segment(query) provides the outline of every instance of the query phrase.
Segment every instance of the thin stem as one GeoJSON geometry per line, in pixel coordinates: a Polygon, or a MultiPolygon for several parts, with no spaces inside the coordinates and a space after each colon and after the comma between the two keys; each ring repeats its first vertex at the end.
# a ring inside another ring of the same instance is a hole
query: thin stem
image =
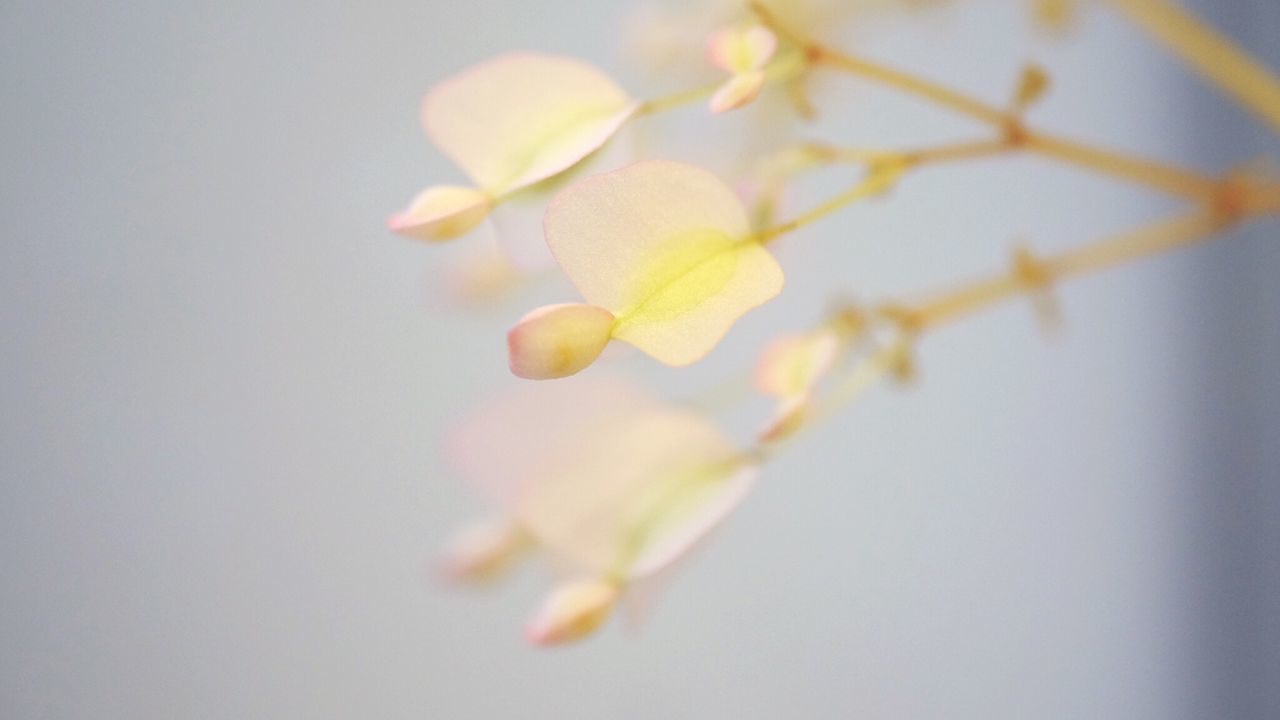
{"type": "Polygon", "coordinates": [[[1202,199],[1212,196],[1217,190],[1217,181],[1193,171],[1090,146],[1077,142],[1035,132],[1028,131],[1024,143],[1027,149],[1048,157],[1093,170],[1099,173],[1142,184],[1172,195],[1195,199],[1202,199]]]}
{"type": "Polygon", "coordinates": [[[883,193],[895,182],[901,173],[901,169],[872,171],[861,181],[849,189],[833,197],[793,219],[760,231],[753,238],[762,244],[767,244],[781,236],[806,226],[862,199],[883,193]]]}
{"type": "MultiPolygon", "coordinates": [[[[720,81],[641,102],[634,116],[638,117],[654,115],[705,100],[714,94],[724,82],[720,81]]],[[[763,68],[767,82],[779,82],[788,80],[804,68],[803,56],[795,51],[780,55],[763,68]]]]}
{"type": "Polygon", "coordinates": [[[1025,254],[1018,258],[1011,272],[965,284],[952,290],[935,294],[932,299],[915,305],[888,305],[880,310],[881,317],[897,328],[896,340],[854,367],[832,391],[800,430],[813,426],[856,398],[876,381],[909,363],[912,346],[924,333],[976,313],[997,303],[1027,293],[1045,292],[1056,281],[1095,272],[1147,257],[1220,238],[1220,232],[1238,222],[1280,214],[1280,208],[1250,208],[1238,216],[1224,214],[1212,206],[1203,206],[1191,212],[1038,261],[1025,254]]]}
{"type": "Polygon", "coordinates": [[[764,245],[781,236],[808,225],[856,202],[883,193],[895,184],[904,172],[922,165],[957,161],[997,155],[1015,149],[1007,140],[992,140],[951,144],[911,151],[877,151],[834,147],[815,144],[804,146],[803,150],[826,162],[849,162],[864,163],[870,166],[867,176],[854,186],[791,220],[761,230],[754,238],[764,245]]]}
{"type": "Polygon", "coordinates": [[[698,102],[710,97],[719,87],[720,83],[714,83],[685,90],[645,101],[641,103],[635,114],[636,117],[648,116],[657,114],[698,102]]]}
{"type": "Polygon", "coordinates": [[[923,303],[900,310],[913,330],[920,332],[953,322],[998,302],[1037,288],[1042,288],[1056,281],[1098,271],[1138,259],[1217,238],[1220,232],[1232,223],[1233,219],[1207,208],[1198,208],[1191,212],[1038,261],[1034,278],[1018,270],[963,285],[953,290],[942,293],[923,303]]]}
{"type": "Polygon", "coordinates": [[[890,67],[852,56],[818,44],[810,44],[808,54],[811,62],[847,72],[921,98],[989,125],[1002,126],[1008,121],[1008,113],[1001,109],[933,82],[890,67]]]}
{"type": "MultiPolygon", "coordinates": [[[[1217,187],[1215,179],[1196,172],[1056,137],[1026,128],[1017,112],[1004,109],[918,76],[843,52],[803,38],[788,28],[770,11],[754,2],[751,6],[763,24],[803,48],[810,64],[822,65],[860,77],[917,97],[994,127],[1006,136],[1011,144],[1021,145],[1034,152],[1108,175],[1139,183],[1173,195],[1201,200],[1211,198],[1217,187]]],[[[1131,0],[1144,3],[1154,0],[1131,0]]]]}
{"type": "Polygon", "coordinates": [[[1165,0],[1111,0],[1115,8],[1245,107],[1254,112],[1269,124],[1273,130],[1280,132],[1280,79],[1235,44],[1186,11],[1165,0]]]}

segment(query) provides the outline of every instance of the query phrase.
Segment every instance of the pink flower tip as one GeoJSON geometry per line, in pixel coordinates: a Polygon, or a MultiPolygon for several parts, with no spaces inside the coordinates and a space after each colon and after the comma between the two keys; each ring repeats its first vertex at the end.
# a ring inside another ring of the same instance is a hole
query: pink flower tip
{"type": "Polygon", "coordinates": [[[608,618],[621,595],[621,586],[617,582],[606,579],[592,579],[573,582],[561,586],[551,593],[525,629],[524,637],[531,644],[543,647],[565,644],[587,637],[599,628],[608,618]]]}
{"type": "Polygon", "coordinates": [[[604,308],[582,304],[560,304],[546,306],[532,311],[508,332],[509,367],[519,377],[530,379],[549,379],[565,377],[575,374],[593,363],[610,340],[615,316],[604,308]]]}

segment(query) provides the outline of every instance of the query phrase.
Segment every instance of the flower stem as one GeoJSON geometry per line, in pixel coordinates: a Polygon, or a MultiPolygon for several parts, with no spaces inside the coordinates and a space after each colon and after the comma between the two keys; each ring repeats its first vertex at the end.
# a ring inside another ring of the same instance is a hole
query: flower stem
{"type": "Polygon", "coordinates": [[[1245,107],[1254,112],[1269,124],[1273,130],[1280,132],[1280,79],[1229,40],[1186,11],[1165,0],[1110,0],[1115,8],[1245,107]]]}
{"type": "Polygon", "coordinates": [[[885,171],[872,171],[861,181],[849,189],[829,199],[815,207],[790,220],[762,230],[755,234],[754,239],[762,244],[767,244],[781,236],[808,225],[858,201],[884,192],[891,187],[901,173],[901,169],[885,171]]]}
{"type": "MultiPolygon", "coordinates": [[[[921,77],[831,48],[803,38],[785,26],[771,11],[756,2],[751,6],[762,22],[776,33],[789,38],[805,50],[805,56],[812,65],[824,66],[872,81],[927,101],[996,128],[1013,144],[1042,155],[1092,170],[1099,173],[1146,185],[1154,189],[1177,196],[1200,200],[1212,198],[1217,186],[1215,179],[1196,172],[1056,137],[1025,127],[1018,112],[1001,108],[921,77]]],[[[1161,0],[1116,0],[1144,4],[1161,0]]]]}
{"type": "Polygon", "coordinates": [[[1232,218],[1204,206],[1185,214],[1036,261],[1034,278],[1018,270],[962,285],[956,289],[934,295],[931,300],[898,310],[908,326],[915,332],[921,332],[956,321],[995,303],[1061,280],[1094,272],[1142,258],[1221,237],[1220,232],[1236,221],[1232,218]]]}

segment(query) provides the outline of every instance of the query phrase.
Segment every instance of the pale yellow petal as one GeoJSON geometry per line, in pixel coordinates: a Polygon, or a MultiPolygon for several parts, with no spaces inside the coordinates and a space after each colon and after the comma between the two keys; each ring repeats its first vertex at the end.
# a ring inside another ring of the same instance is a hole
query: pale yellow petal
{"type": "Polygon", "coordinates": [[[581,448],[580,435],[590,429],[612,424],[623,418],[650,411],[658,406],[656,399],[634,384],[607,372],[599,371],[563,379],[555,383],[536,383],[520,382],[480,404],[456,426],[447,439],[446,453],[452,467],[490,500],[510,513],[529,478],[551,458],[566,456],[581,448]]]}
{"type": "Polygon", "coordinates": [[[609,311],[596,306],[581,304],[561,304],[542,307],[527,314],[508,334],[509,362],[511,371],[517,376],[530,379],[548,379],[565,377],[576,373],[593,363],[608,342],[615,318],[609,311]]]}
{"type": "Polygon", "coordinates": [[[473,67],[435,87],[423,101],[423,123],[431,139],[478,184],[494,194],[506,194],[564,171],[601,147],[636,110],[637,104],[615,82],[594,67],[577,59],[530,53],[510,53],[473,67]]]}
{"type": "Polygon", "coordinates": [[[528,545],[526,536],[517,526],[506,520],[489,520],[472,525],[455,535],[442,557],[442,568],[450,579],[463,582],[486,582],[495,579],[510,567],[528,545]]]}
{"type": "Polygon", "coordinates": [[[601,626],[611,613],[620,595],[620,586],[608,580],[597,579],[571,582],[561,586],[551,593],[526,628],[525,636],[530,643],[541,646],[556,645],[579,640],[589,635],[601,626]]]}
{"type": "Polygon", "coordinates": [[[547,243],[564,271],[589,303],[611,310],[617,318],[612,334],[665,363],[678,366],[694,362],[710,351],[740,315],[779,294],[783,283],[783,273],[772,256],[750,237],[746,211],[735,194],[711,173],[693,166],[665,161],[649,161],[581,181],[557,196],[548,209],[546,220],[547,243]]]}
{"type": "Polygon", "coordinates": [[[425,190],[415,197],[408,209],[391,217],[388,221],[388,227],[396,233],[423,240],[437,242],[452,239],[468,232],[485,219],[491,208],[490,198],[484,193],[473,188],[454,186],[436,186],[425,190]]]}
{"type": "Polygon", "coordinates": [[[574,451],[546,458],[545,464],[535,469],[514,507],[523,526],[543,544],[587,571],[629,578],[650,573],[675,559],[729,512],[749,486],[750,476],[737,474],[742,467],[736,448],[713,424],[695,413],[676,410],[650,410],[581,430],[574,451]]]}
{"type": "Polygon", "coordinates": [[[765,79],[762,71],[756,70],[735,74],[719,87],[709,100],[709,107],[712,112],[722,113],[743,107],[755,99],[763,87],[765,79]]]}
{"type": "Polygon", "coordinates": [[[708,57],[714,65],[730,73],[741,73],[762,68],[772,57],[777,47],[777,39],[771,31],[759,25],[752,25],[745,27],[735,27],[722,30],[713,34],[708,43],[708,57]]]}

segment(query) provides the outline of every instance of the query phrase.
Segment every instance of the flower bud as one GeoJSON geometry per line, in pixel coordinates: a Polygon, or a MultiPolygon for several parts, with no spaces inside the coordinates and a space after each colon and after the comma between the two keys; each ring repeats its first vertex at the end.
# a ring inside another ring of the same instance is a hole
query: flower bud
{"type": "Polygon", "coordinates": [[[422,191],[404,212],[393,215],[388,221],[388,227],[396,233],[426,241],[438,242],[453,239],[470,231],[487,217],[491,207],[490,198],[484,193],[473,188],[457,186],[435,186],[422,191]]]}
{"type": "Polygon", "coordinates": [[[520,528],[507,521],[491,521],[472,525],[456,535],[447,548],[442,559],[442,569],[448,578],[465,582],[481,582],[495,579],[512,564],[528,545],[528,539],[520,528]]]}
{"type": "Polygon", "coordinates": [[[733,75],[715,92],[710,100],[709,107],[713,113],[722,113],[737,109],[746,105],[756,98],[763,87],[765,78],[762,71],[754,70],[733,75]]]}
{"type": "Polygon", "coordinates": [[[621,589],[618,583],[602,579],[592,579],[573,582],[559,587],[545,601],[541,608],[526,627],[525,636],[530,643],[541,646],[558,645],[582,639],[599,628],[611,613],[620,595],[621,589]]]}
{"type": "Polygon", "coordinates": [[[708,56],[712,63],[721,69],[734,74],[760,69],[771,59],[777,48],[777,37],[768,29],[759,25],[724,29],[712,35],[708,44],[708,56]]]}
{"type": "Polygon", "coordinates": [[[528,313],[508,334],[509,362],[512,372],[519,377],[534,379],[560,378],[575,374],[590,365],[597,358],[609,341],[615,318],[609,311],[599,307],[583,304],[560,304],[545,306],[528,313]]]}

